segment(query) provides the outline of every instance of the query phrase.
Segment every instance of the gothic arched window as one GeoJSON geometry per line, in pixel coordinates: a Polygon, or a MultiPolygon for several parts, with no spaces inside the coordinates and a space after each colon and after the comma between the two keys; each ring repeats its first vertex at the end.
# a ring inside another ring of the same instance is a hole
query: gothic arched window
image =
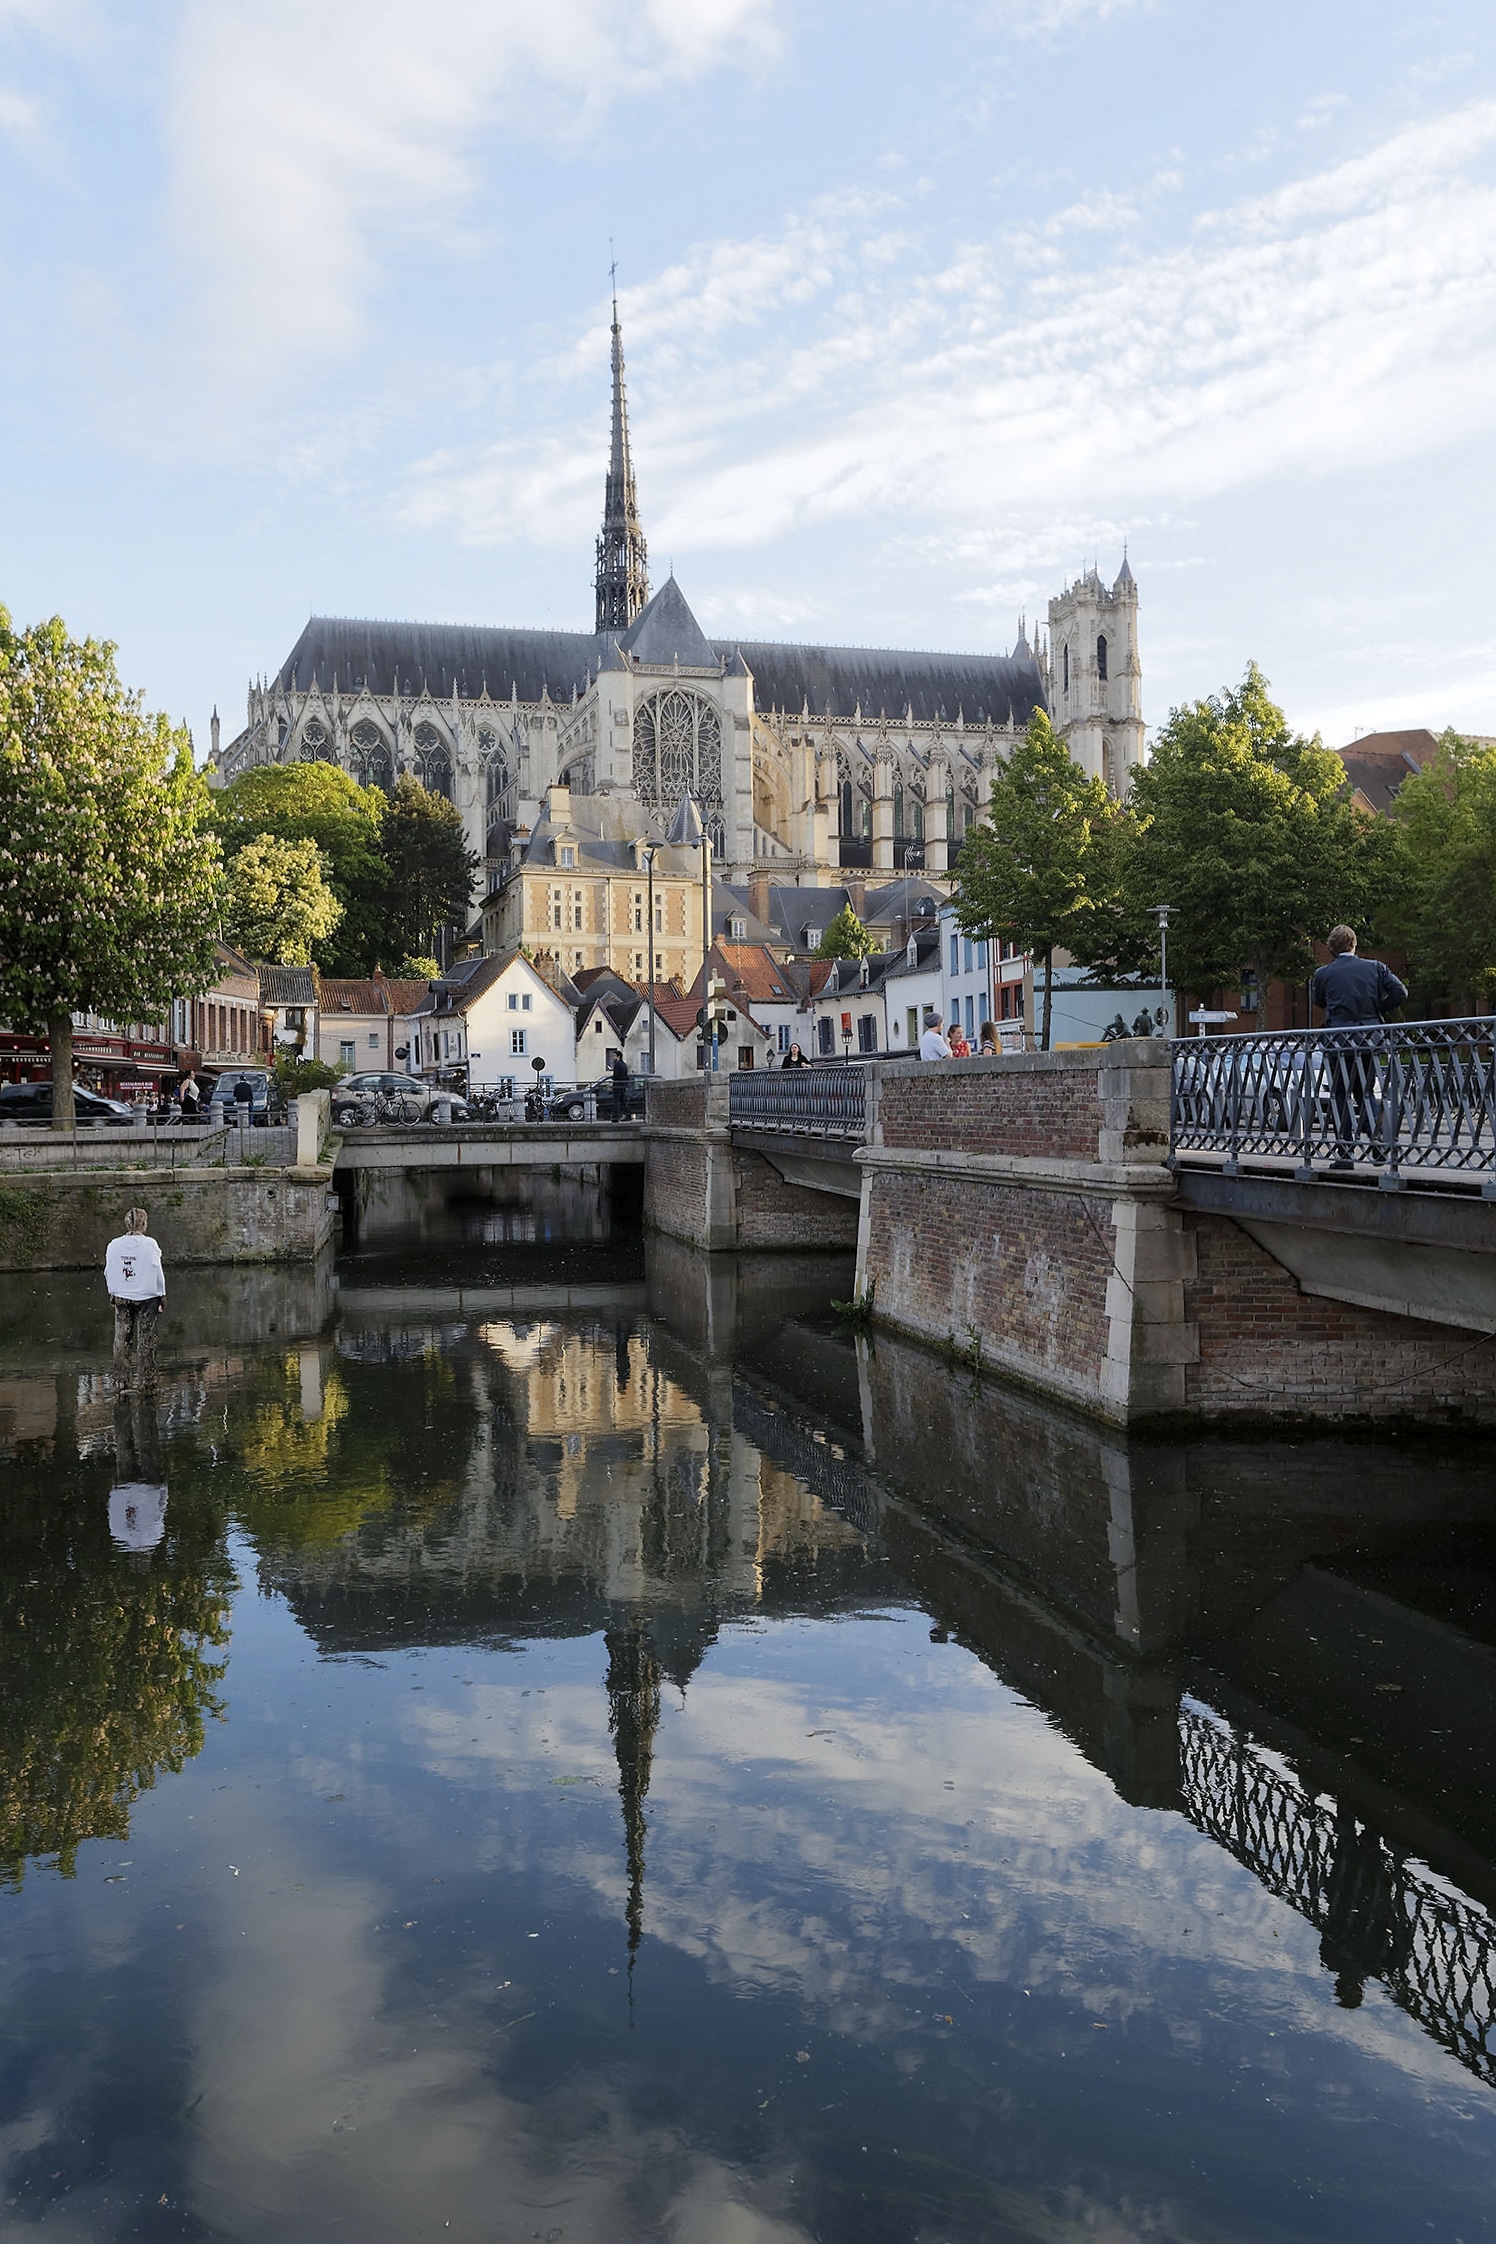
{"type": "Polygon", "coordinates": [[[362,785],[376,785],[388,793],[393,785],[393,761],[389,746],[379,729],[371,720],[363,719],[354,726],[350,738],[353,772],[362,785]]]}
{"type": "Polygon", "coordinates": [[[450,799],[452,794],[452,766],[445,742],[435,726],[424,722],[415,727],[414,741],[417,776],[425,787],[450,799]]]}
{"type": "Polygon", "coordinates": [[[924,838],[924,812],[923,805],[916,797],[911,804],[911,839],[922,842],[924,838]]]}
{"type": "Polygon", "coordinates": [[[684,794],[691,792],[706,812],[721,811],[723,799],[721,732],[717,711],[700,696],[672,687],[650,697],[639,706],[634,723],[633,773],[634,791],[643,805],[659,813],[673,812],[684,794]]]}
{"type": "Polygon", "coordinates": [[[1070,660],[1068,642],[1062,647],[1062,676],[1063,692],[1068,695],[1070,688],[1070,660]]]}
{"type": "Polygon", "coordinates": [[[1105,634],[1100,634],[1097,639],[1096,654],[1098,678],[1104,683],[1108,677],[1108,648],[1105,634]]]}
{"type": "Polygon", "coordinates": [[[839,830],[841,835],[850,838],[855,834],[853,815],[853,791],[850,779],[842,781],[839,792],[840,803],[839,830]]]}
{"type": "Polygon", "coordinates": [[[301,759],[308,762],[331,760],[331,752],[326,729],[318,718],[310,717],[302,728],[300,752],[301,759]]]}
{"type": "Polygon", "coordinates": [[[896,778],[893,797],[894,809],[894,833],[896,838],[903,838],[905,834],[905,792],[902,778],[896,778]]]}
{"type": "Polygon", "coordinates": [[[870,839],[872,834],[873,812],[871,789],[865,781],[858,788],[859,836],[864,839],[870,839]]]}

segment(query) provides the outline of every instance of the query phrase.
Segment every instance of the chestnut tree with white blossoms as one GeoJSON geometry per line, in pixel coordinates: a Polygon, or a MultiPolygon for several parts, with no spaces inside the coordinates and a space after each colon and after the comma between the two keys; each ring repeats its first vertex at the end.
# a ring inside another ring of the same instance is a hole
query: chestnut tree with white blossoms
{"type": "Polygon", "coordinates": [[[209,796],[205,780],[193,765],[189,736],[121,684],[111,643],[72,639],[60,618],[21,631],[0,606],[0,1017],[12,1030],[45,1031],[52,1053],[54,1129],[73,1127],[72,1015],[89,1011],[119,1022],[159,1020],[174,997],[198,993],[212,983],[223,876],[218,842],[208,827],[209,796]]]}

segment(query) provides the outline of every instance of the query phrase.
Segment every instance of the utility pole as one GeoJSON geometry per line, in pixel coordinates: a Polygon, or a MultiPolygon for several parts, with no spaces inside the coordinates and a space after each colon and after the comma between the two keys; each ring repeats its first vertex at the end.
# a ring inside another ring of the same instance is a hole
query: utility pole
{"type": "Polygon", "coordinates": [[[649,1038],[649,1075],[654,1077],[656,1065],[656,1030],[655,921],[653,887],[654,862],[660,845],[653,842],[645,847],[648,889],[647,906],[649,1038]]]}

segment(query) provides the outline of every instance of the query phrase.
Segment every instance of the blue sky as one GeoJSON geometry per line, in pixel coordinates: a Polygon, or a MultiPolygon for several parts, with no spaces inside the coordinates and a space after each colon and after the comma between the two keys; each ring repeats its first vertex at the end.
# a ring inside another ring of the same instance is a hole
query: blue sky
{"type": "Polygon", "coordinates": [[[205,741],[212,704],[236,730],[249,675],[277,667],[309,612],[588,627],[607,423],[607,265],[616,242],[640,494],[656,583],[672,563],[701,620],[716,633],[998,648],[1094,555],[1110,576],[1126,539],[1140,586],[1147,718],[1261,664],[1296,722],[1337,742],[1368,726],[1424,722],[1496,733],[1496,630],[1490,603],[1496,402],[1496,9],[1297,0],[638,0],[0,0],[0,602],[119,640],[125,675],[205,741]]]}

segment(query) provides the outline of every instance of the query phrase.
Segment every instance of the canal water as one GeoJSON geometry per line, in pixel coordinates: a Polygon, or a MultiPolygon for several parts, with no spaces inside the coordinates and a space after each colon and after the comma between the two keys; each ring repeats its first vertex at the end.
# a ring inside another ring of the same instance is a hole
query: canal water
{"type": "Polygon", "coordinates": [[[850,1273],[825,1257],[705,1261],[614,1222],[605,1195],[556,1191],[509,1205],[425,1211],[320,1270],[177,1275],[154,1401],[115,1397],[100,1284],[67,1274],[8,1281],[0,1316],[0,2236],[122,2239],[824,2244],[1207,2244],[1496,2236],[1495,1500],[1485,1456],[1441,1443],[1128,1443],[935,1356],[837,1323],[850,1273]]]}

